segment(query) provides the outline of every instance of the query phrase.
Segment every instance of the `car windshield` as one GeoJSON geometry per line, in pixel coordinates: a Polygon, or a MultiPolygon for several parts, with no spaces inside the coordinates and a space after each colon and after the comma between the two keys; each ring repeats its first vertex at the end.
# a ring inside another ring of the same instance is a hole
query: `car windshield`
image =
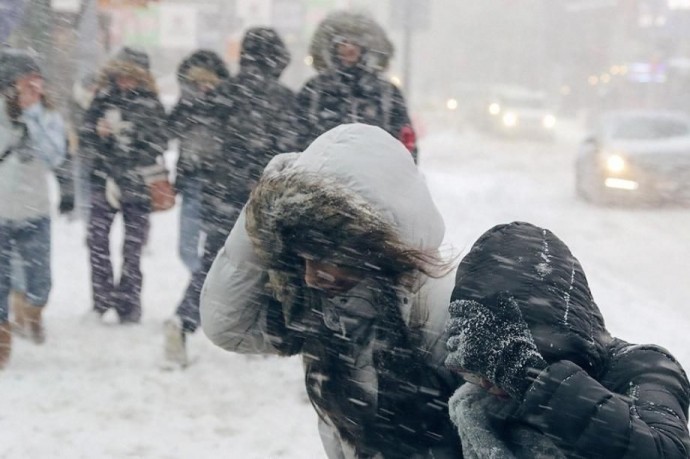
{"type": "Polygon", "coordinates": [[[623,140],[654,140],[686,136],[690,135],[690,126],[686,120],[667,117],[636,117],[622,119],[613,125],[610,133],[612,138],[623,140]]]}

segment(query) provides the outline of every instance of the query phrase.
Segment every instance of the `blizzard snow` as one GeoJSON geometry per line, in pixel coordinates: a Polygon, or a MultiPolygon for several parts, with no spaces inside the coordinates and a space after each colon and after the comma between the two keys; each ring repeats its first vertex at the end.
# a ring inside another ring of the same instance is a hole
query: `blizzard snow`
{"type": "MultiPolygon", "coordinates": [[[[173,313],[187,283],[187,274],[177,255],[177,209],[153,216],[149,249],[144,258],[144,315],[142,325],[121,327],[110,316],[104,325],[83,318],[91,306],[85,233],[82,223],[59,218],[54,223],[54,288],[46,314],[48,342],[40,347],[16,339],[11,366],[0,375],[0,459],[48,458],[323,458],[314,415],[304,392],[300,360],[232,355],[212,346],[200,331],[188,341],[194,364],[185,371],[162,371],[162,322],[173,313]]],[[[655,342],[668,348],[686,368],[690,368],[690,307],[689,300],[690,212],[687,208],[641,209],[598,208],[578,201],[574,197],[573,164],[577,131],[561,130],[558,143],[551,145],[526,141],[513,143],[482,139],[476,133],[435,130],[423,140],[421,165],[448,226],[447,244],[460,254],[486,229],[497,224],[520,219],[549,228],[568,243],[585,268],[594,295],[613,334],[633,342],[655,342]]]]}

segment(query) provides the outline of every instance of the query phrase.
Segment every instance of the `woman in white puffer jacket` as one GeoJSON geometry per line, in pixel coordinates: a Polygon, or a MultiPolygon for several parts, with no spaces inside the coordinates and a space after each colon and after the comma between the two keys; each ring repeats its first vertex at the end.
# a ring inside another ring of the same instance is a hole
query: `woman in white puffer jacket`
{"type": "Polygon", "coordinates": [[[207,277],[201,300],[201,325],[210,339],[225,350],[243,353],[301,354],[304,363],[307,392],[319,416],[321,437],[329,458],[372,457],[401,458],[462,457],[459,441],[447,415],[446,402],[460,380],[442,367],[446,356],[444,327],[453,280],[448,263],[442,260],[439,253],[445,228],[424,180],[404,146],[380,128],[359,124],[341,125],[318,137],[303,153],[279,155],[268,166],[207,277]]]}

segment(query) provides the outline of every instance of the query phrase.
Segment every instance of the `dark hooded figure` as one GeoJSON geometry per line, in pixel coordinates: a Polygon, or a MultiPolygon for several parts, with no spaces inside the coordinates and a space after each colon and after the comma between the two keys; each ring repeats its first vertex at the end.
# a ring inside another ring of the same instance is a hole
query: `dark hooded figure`
{"type": "Polygon", "coordinates": [[[362,123],[377,126],[382,128],[404,144],[416,160],[417,153],[416,140],[404,98],[399,89],[389,81],[384,80],[380,74],[379,55],[368,48],[373,40],[367,40],[366,30],[362,30],[362,19],[361,15],[339,12],[340,20],[336,17],[329,17],[327,27],[336,28],[330,33],[324,33],[314,38],[324,39],[321,35],[330,37],[330,43],[312,48],[316,51],[320,50],[323,55],[318,60],[320,68],[325,64],[326,68],[307,82],[298,95],[300,130],[300,146],[304,148],[319,135],[340,124],[353,123],[362,123]]]}
{"type": "Polygon", "coordinates": [[[223,148],[216,150],[216,155],[201,163],[203,181],[202,198],[202,213],[203,229],[206,235],[205,246],[200,269],[194,273],[177,311],[180,321],[169,322],[166,331],[166,355],[169,360],[185,366],[187,362],[185,343],[185,334],[194,332],[199,324],[199,298],[206,274],[234,224],[253,187],[267,163],[278,153],[294,151],[296,140],[293,124],[295,119],[295,101],[293,93],[279,82],[279,78],[289,62],[290,56],[281,38],[272,28],[257,27],[247,30],[242,42],[239,73],[223,85],[220,104],[227,113],[222,131],[223,148]]]}
{"type": "Polygon", "coordinates": [[[497,226],[486,232],[474,245],[459,267],[450,307],[447,368],[462,374],[468,382],[450,400],[450,414],[461,436],[465,458],[595,458],[684,459],[690,457],[690,438],[688,432],[688,409],[690,385],[683,369],[668,351],[656,345],[633,345],[610,335],[589,289],[583,269],[565,244],[549,231],[524,222],[497,226]]]}
{"type": "Polygon", "coordinates": [[[166,176],[162,162],[162,155],[167,145],[164,108],[158,98],[155,82],[151,73],[148,55],[142,51],[130,48],[124,48],[107,63],[100,76],[96,93],[84,117],[80,132],[81,142],[93,156],[90,175],[91,189],[91,208],[88,230],[93,296],[93,315],[98,318],[111,308],[115,308],[121,323],[139,323],[141,315],[141,291],[143,279],[140,264],[142,248],[148,234],[149,214],[152,210],[149,184],[166,176]],[[114,278],[110,253],[110,229],[117,212],[122,212],[125,228],[122,272],[118,283],[114,278]]]}
{"type": "Polygon", "coordinates": [[[334,459],[367,458],[462,458],[459,441],[448,415],[446,402],[461,380],[442,366],[446,356],[444,327],[448,316],[447,306],[453,285],[450,267],[438,252],[446,229],[421,174],[404,146],[382,129],[365,124],[347,124],[323,133],[302,153],[278,155],[269,164],[209,272],[202,295],[201,317],[204,331],[213,342],[229,351],[250,354],[300,355],[304,365],[306,391],[319,417],[319,429],[327,456],[334,459]]]}
{"type": "Polygon", "coordinates": [[[201,192],[203,183],[202,170],[209,158],[218,158],[218,151],[222,149],[223,134],[228,114],[228,105],[219,88],[231,78],[225,63],[220,56],[210,50],[199,50],[184,59],[179,66],[177,76],[181,91],[180,97],[168,118],[169,138],[179,140],[179,154],[177,163],[175,184],[177,193],[182,199],[180,215],[180,232],[178,249],[180,257],[190,272],[198,270],[201,264],[199,250],[201,227],[201,192]]]}

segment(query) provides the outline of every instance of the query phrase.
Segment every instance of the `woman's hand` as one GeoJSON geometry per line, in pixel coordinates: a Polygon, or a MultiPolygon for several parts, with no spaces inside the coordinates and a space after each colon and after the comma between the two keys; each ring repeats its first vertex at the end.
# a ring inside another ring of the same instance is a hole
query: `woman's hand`
{"type": "Polygon", "coordinates": [[[97,122],[96,128],[96,132],[100,138],[105,138],[113,134],[113,132],[109,122],[104,118],[100,118],[97,122]]]}

